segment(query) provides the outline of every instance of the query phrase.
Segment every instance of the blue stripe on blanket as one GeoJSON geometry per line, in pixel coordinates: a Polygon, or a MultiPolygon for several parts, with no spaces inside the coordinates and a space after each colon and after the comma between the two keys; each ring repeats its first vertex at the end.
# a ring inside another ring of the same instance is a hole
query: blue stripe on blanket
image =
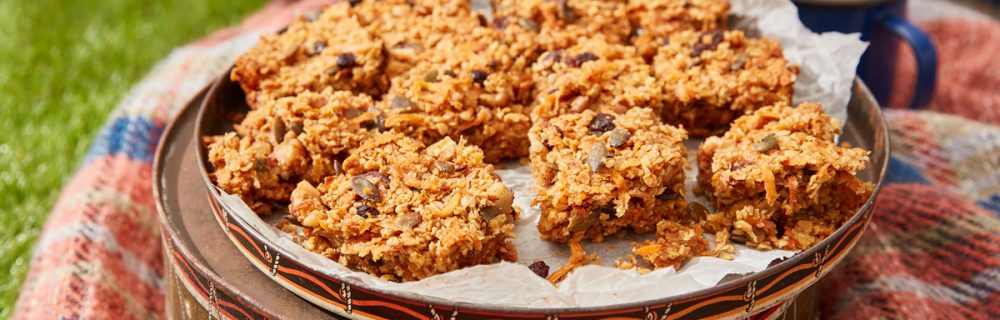
{"type": "Polygon", "coordinates": [[[895,157],[890,157],[890,161],[887,174],[882,184],[897,183],[906,183],[929,184],[929,182],[917,169],[903,161],[895,157]]]}
{"type": "Polygon", "coordinates": [[[118,155],[122,154],[133,160],[137,160],[151,163],[164,126],[163,124],[153,122],[143,117],[121,117],[116,119],[102,129],[95,140],[83,163],[87,164],[97,157],[118,155]]]}

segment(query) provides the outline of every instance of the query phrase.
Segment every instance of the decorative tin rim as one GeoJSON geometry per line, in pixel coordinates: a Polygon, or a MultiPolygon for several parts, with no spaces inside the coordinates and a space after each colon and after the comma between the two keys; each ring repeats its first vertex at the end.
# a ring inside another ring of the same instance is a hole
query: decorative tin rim
{"type": "MultiPolygon", "coordinates": [[[[555,314],[564,317],[612,315],[661,309],[670,311],[680,303],[688,303],[713,296],[720,303],[731,300],[722,298],[744,296],[739,305],[748,305],[743,311],[736,304],[721,315],[728,318],[754,311],[760,312],[766,307],[779,304],[782,299],[811,285],[829,270],[823,267],[838,264],[853,247],[869,224],[874,204],[885,176],[891,151],[887,128],[880,106],[874,100],[866,85],[855,77],[853,94],[860,94],[873,106],[869,112],[876,117],[879,127],[873,129],[883,132],[881,141],[885,148],[880,168],[874,168],[877,179],[874,190],[862,207],[836,231],[816,245],[765,269],[712,287],[677,295],[654,299],[604,306],[536,308],[522,308],[493,305],[477,305],[472,303],[448,301],[442,298],[418,296],[407,292],[396,292],[359,285],[355,280],[338,278],[323,271],[305,267],[303,268],[325,278],[396,300],[418,305],[436,307],[448,307],[452,309],[481,311],[486,314],[535,315],[555,314]],[[765,293],[762,300],[756,300],[756,284],[761,280],[774,278],[760,291],[766,291],[809,265],[815,270],[815,277],[801,277],[777,292],[765,293]],[[835,256],[829,256],[831,248],[835,256]],[[792,265],[799,265],[794,271],[792,265]],[[736,294],[743,288],[742,294],[736,294]]],[[[216,191],[208,173],[207,156],[204,144],[195,143],[197,162],[207,191],[218,221],[237,247],[243,246],[226,227],[229,222],[222,206],[217,205],[219,195],[216,191]]],[[[198,111],[194,135],[196,139],[205,136],[204,117],[210,103],[226,85],[237,85],[229,79],[227,72],[212,84],[198,111]]],[[[239,224],[234,225],[251,237],[253,241],[269,246],[282,255],[288,256],[284,249],[265,241],[253,229],[239,224]]],[[[686,315],[712,305],[704,301],[683,309],[686,315]]],[[[274,279],[272,275],[260,266],[247,247],[239,249],[256,266],[274,279]]],[[[284,288],[291,284],[278,281],[284,288]]],[[[880,141],[875,140],[872,146],[877,146],[880,141]]],[[[325,308],[335,312],[339,310],[325,308]]]]}
{"type": "MultiPolygon", "coordinates": [[[[188,114],[193,109],[192,104],[205,94],[204,90],[189,102],[179,116],[168,125],[154,162],[155,173],[154,192],[164,235],[163,240],[165,249],[164,253],[168,268],[174,272],[175,280],[183,284],[177,289],[189,292],[199,305],[207,311],[211,316],[241,319],[265,319],[279,317],[276,313],[261,306],[265,305],[254,299],[247,298],[239,289],[221,278],[201,263],[182,241],[168,217],[164,206],[162,190],[157,185],[163,181],[165,150],[175,147],[177,142],[173,138],[176,129],[174,122],[189,118],[188,114]]],[[[788,304],[780,303],[769,309],[763,310],[750,319],[766,319],[788,308],[788,304]]],[[[427,315],[409,313],[409,315],[426,318],[438,318],[441,316],[433,314],[427,315]]],[[[371,302],[380,303],[385,296],[374,295],[371,302]]],[[[655,315],[655,311],[644,308],[645,315],[655,315]]],[[[518,317],[531,316],[527,314],[511,314],[507,317],[518,317]]],[[[330,310],[336,313],[351,316],[340,310],[330,310]]],[[[545,315],[536,314],[535,317],[542,317],[545,315]]],[[[236,246],[243,251],[243,246],[236,246]]],[[[406,311],[415,312],[414,308],[406,311]]],[[[208,197],[211,205],[212,198],[208,197]]],[[[441,310],[445,312],[454,310],[441,310]]],[[[215,218],[217,222],[222,221],[215,218]]]]}
{"type": "MultiPolygon", "coordinates": [[[[201,299],[208,299],[210,307],[214,307],[218,315],[224,314],[230,318],[236,318],[234,314],[222,309],[220,302],[234,306],[244,306],[247,308],[230,308],[244,314],[252,313],[254,319],[265,319],[272,315],[278,314],[263,304],[242,298],[246,296],[241,290],[230,286],[214,286],[213,284],[226,282],[210,268],[204,265],[199,260],[186,258],[194,255],[183,243],[178,234],[168,227],[173,225],[163,204],[164,194],[160,187],[164,163],[164,155],[171,146],[164,142],[170,141],[176,133],[176,127],[181,126],[178,122],[191,108],[195,108],[194,103],[204,99],[211,86],[207,86],[189,100],[178,115],[167,124],[156,148],[153,165],[152,190],[158,218],[161,225],[162,238],[164,243],[164,250],[165,267],[172,268],[181,268],[182,261],[190,272],[176,275],[184,285],[186,290],[189,285],[188,281],[204,285],[201,276],[209,285],[207,291],[200,290],[192,291],[201,299]]],[[[200,108],[200,102],[197,107],[200,108]]]]}

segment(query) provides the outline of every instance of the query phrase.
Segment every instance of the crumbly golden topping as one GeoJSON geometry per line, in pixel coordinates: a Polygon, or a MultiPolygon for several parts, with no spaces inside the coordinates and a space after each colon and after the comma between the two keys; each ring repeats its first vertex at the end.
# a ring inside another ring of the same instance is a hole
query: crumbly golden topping
{"type": "Polygon", "coordinates": [[[699,168],[699,184],[718,211],[708,215],[705,229],[712,232],[727,230],[750,246],[760,248],[805,249],[826,237],[850,217],[867,199],[873,188],[870,183],[860,181],[855,175],[867,166],[869,152],[863,149],[837,146],[833,138],[841,132],[839,123],[825,114],[821,106],[811,103],[804,103],[796,107],[779,105],[763,108],[734,122],[732,129],[721,137],[709,137],[700,148],[698,156],[699,168]]]}
{"type": "Polygon", "coordinates": [[[542,214],[538,227],[543,239],[559,242],[566,242],[574,237],[597,241],[628,228],[640,232],[651,231],[658,221],[678,215],[684,210],[683,185],[687,151],[682,142],[687,138],[684,130],[659,123],[655,114],[649,109],[635,108],[622,115],[613,115],[587,110],[577,114],[568,114],[551,119],[536,122],[529,133],[531,144],[531,166],[537,196],[533,203],[540,206],[542,214]]]}
{"type": "Polygon", "coordinates": [[[501,259],[516,260],[516,252],[511,241],[516,213],[512,207],[513,193],[497,176],[491,165],[484,163],[482,150],[447,138],[427,147],[418,141],[397,133],[385,133],[366,141],[344,162],[342,174],[327,177],[316,187],[307,182],[300,183],[291,196],[290,213],[306,228],[310,229],[311,237],[320,237],[329,247],[325,254],[345,265],[392,281],[410,281],[472,265],[496,262],[501,259]]]}
{"type": "Polygon", "coordinates": [[[760,108],[778,103],[790,103],[798,67],[790,64],[783,56],[781,46],[777,41],[766,38],[747,38],[741,30],[704,32],[685,31],[669,36],[669,44],[660,48],[653,62],[654,73],[663,91],[663,119],[668,123],[684,126],[693,136],[706,136],[722,133],[734,119],[760,108]]]}

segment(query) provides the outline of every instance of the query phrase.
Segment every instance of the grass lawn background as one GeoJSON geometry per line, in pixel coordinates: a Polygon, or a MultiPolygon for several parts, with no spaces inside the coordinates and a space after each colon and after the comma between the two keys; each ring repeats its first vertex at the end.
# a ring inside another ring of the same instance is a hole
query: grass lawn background
{"type": "Polygon", "coordinates": [[[237,22],[267,1],[261,0],[152,0],[88,0],[66,1],[36,0],[2,0],[0,4],[0,137],[0,319],[10,318],[20,285],[26,272],[32,246],[63,184],[71,177],[107,115],[127,92],[155,63],[175,47],[208,34],[213,30],[237,22]]]}

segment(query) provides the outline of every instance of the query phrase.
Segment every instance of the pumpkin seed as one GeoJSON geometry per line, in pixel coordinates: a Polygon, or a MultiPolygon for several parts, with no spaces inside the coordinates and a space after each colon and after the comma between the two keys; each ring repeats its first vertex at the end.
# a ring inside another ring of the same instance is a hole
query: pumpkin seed
{"type": "Polygon", "coordinates": [[[427,72],[426,72],[423,78],[423,80],[427,82],[434,83],[439,81],[438,72],[437,70],[431,70],[427,72]]]}
{"type": "Polygon", "coordinates": [[[607,152],[606,148],[603,143],[595,143],[591,148],[588,154],[587,163],[589,167],[594,171],[592,172],[597,172],[603,164],[603,159],[607,156],[607,152]]]}
{"type": "Polygon", "coordinates": [[[272,120],[272,136],[275,143],[279,144],[283,142],[286,132],[287,134],[287,128],[281,116],[275,116],[272,120]]]}
{"type": "Polygon", "coordinates": [[[536,33],[540,31],[540,27],[539,26],[534,20],[524,18],[520,18],[518,22],[520,26],[528,30],[536,33]]]}
{"type": "Polygon", "coordinates": [[[335,175],[341,175],[343,171],[341,162],[339,161],[341,160],[334,160],[333,165],[332,163],[334,174],[335,175]]]}
{"type": "Polygon", "coordinates": [[[356,176],[352,178],[351,183],[353,191],[360,197],[363,199],[375,202],[380,202],[381,198],[380,192],[376,184],[375,184],[361,176],[356,176]]]}
{"type": "Polygon", "coordinates": [[[772,149],[777,146],[777,140],[775,134],[769,134],[763,138],[759,141],[753,144],[753,149],[759,152],[764,152],[772,149]]]}
{"type": "Polygon", "coordinates": [[[451,173],[455,171],[456,169],[455,165],[449,162],[445,161],[435,160],[434,164],[438,171],[442,173],[451,173]]]}
{"type": "Polygon", "coordinates": [[[391,182],[390,178],[386,175],[378,171],[371,171],[358,175],[359,176],[368,179],[369,181],[373,181],[377,184],[383,184],[387,189],[391,182]]]}
{"type": "Polygon", "coordinates": [[[503,193],[499,195],[499,197],[495,203],[495,206],[503,213],[511,212],[513,203],[513,199],[514,195],[512,190],[508,187],[503,193]]]}
{"type": "Polygon", "coordinates": [[[747,56],[744,54],[740,54],[736,59],[730,66],[730,71],[735,71],[743,69],[744,65],[745,65],[747,56]]]}
{"type": "Polygon", "coordinates": [[[613,147],[619,147],[623,145],[628,142],[632,135],[626,130],[621,128],[619,128],[612,131],[609,137],[609,144],[613,147]]]}
{"type": "Polygon", "coordinates": [[[412,102],[408,98],[401,96],[396,96],[392,98],[390,105],[392,109],[403,110],[409,110],[412,106],[412,102]]]}
{"type": "Polygon", "coordinates": [[[501,209],[496,206],[487,206],[480,209],[480,213],[484,220],[485,221],[490,221],[502,214],[501,209]]]}
{"type": "Polygon", "coordinates": [[[579,232],[586,231],[590,227],[596,223],[599,217],[600,213],[599,211],[592,211],[586,215],[582,216],[576,216],[570,217],[569,223],[568,227],[571,232],[579,232]]]}
{"type": "Polygon", "coordinates": [[[413,228],[419,225],[422,221],[422,216],[415,212],[411,212],[398,217],[397,224],[402,227],[413,228]]]}

